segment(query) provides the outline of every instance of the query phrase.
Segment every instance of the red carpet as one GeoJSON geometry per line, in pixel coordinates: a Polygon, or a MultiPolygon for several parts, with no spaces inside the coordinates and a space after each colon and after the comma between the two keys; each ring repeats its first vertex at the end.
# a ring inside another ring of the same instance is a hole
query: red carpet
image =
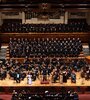
{"type": "Polygon", "coordinates": [[[80,94],[79,96],[79,100],[90,100],[90,94],[80,94]]]}
{"type": "Polygon", "coordinates": [[[11,100],[12,96],[13,95],[7,95],[3,94],[1,95],[0,96],[0,100],[11,100]]]}

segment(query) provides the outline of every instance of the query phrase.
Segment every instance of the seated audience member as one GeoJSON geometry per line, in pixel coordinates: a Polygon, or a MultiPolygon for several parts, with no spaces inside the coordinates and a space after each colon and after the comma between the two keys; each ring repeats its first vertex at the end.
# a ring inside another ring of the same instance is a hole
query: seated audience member
{"type": "Polygon", "coordinates": [[[17,100],[18,98],[18,94],[16,90],[13,90],[12,97],[12,99],[10,100],[17,100]]]}

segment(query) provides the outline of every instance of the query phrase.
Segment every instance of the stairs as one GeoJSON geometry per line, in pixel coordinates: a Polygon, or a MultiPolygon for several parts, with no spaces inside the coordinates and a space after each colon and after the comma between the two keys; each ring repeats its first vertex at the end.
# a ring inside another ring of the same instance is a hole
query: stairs
{"type": "Polygon", "coordinates": [[[84,44],[83,47],[83,52],[85,56],[89,56],[90,55],[90,51],[89,46],[88,44],[84,44]]]}
{"type": "Polygon", "coordinates": [[[6,58],[6,56],[7,46],[1,46],[0,53],[0,59],[2,60],[6,58]]]}

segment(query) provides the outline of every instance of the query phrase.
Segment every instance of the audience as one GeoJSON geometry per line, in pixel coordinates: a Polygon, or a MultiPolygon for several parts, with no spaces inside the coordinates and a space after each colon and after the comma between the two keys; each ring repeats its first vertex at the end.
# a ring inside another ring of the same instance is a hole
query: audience
{"type": "Polygon", "coordinates": [[[62,39],[56,38],[55,39],[53,38],[49,39],[51,38],[39,38],[35,39],[37,38],[32,39],[22,38],[17,38],[19,39],[13,38],[15,39],[10,38],[9,46],[10,52],[10,57],[19,57],[17,58],[23,57],[27,57],[25,56],[30,57],[36,56],[40,57],[41,55],[44,56],[53,56],[68,57],[78,57],[80,53],[82,50],[82,44],[80,39],[78,38],[66,38],[62,39]]]}
{"type": "Polygon", "coordinates": [[[15,92],[17,91],[13,90],[12,99],[13,100],[79,100],[79,96],[78,96],[77,92],[76,92],[72,90],[64,90],[66,91],[62,90],[58,93],[54,92],[55,93],[47,91],[46,91],[43,93],[38,94],[40,93],[36,94],[38,93],[33,93],[33,94],[28,91],[22,90],[24,91],[15,92]]]}

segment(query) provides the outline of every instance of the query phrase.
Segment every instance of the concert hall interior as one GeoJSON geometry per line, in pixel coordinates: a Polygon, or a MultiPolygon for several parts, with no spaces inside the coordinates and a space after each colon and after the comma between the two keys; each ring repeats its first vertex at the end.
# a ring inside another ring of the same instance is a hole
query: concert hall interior
{"type": "Polygon", "coordinates": [[[90,100],[90,0],[0,0],[0,100],[86,100],[90,100]]]}

